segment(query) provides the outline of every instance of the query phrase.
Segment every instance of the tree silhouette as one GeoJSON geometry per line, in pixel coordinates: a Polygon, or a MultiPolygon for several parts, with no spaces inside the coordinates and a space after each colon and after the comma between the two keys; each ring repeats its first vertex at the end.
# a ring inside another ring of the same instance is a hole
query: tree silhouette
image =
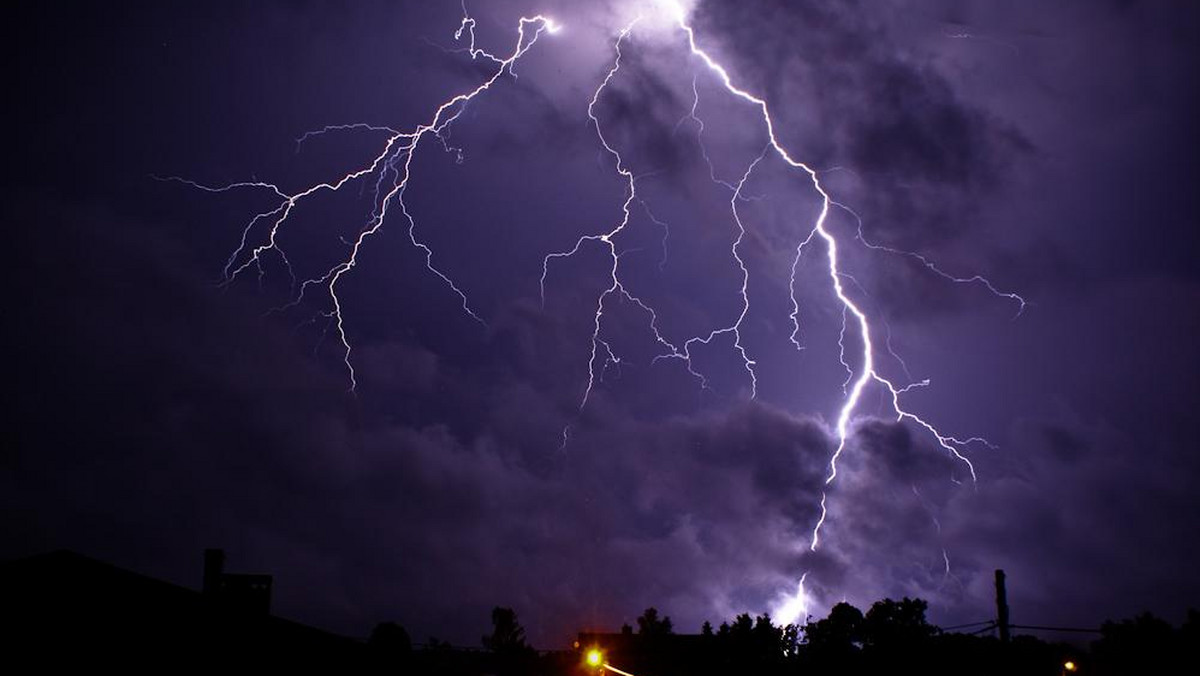
{"type": "Polygon", "coordinates": [[[781,664],[784,658],[783,638],[784,632],[783,627],[776,627],[766,613],[756,617],[749,634],[747,662],[758,666],[759,672],[781,664]]]}
{"type": "Polygon", "coordinates": [[[828,617],[814,622],[810,621],[803,628],[804,642],[802,650],[802,657],[805,669],[811,673],[828,673],[834,671],[845,673],[855,673],[860,664],[861,634],[863,615],[859,609],[848,603],[842,601],[832,608],[828,617]]]}
{"type": "Polygon", "coordinates": [[[743,613],[735,617],[733,625],[731,625],[730,632],[732,636],[742,638],[748,638],[753,628],[753,620],[748,613],[743,613]]]}
{"type": "MultiPolygon", "coordinates": [[[[1097,673],[1104,674],[1171,673],[1181,656],[1176,631],[1169,623],[1147,612],[1119,622],[1107,621],[1101,625],[1101,638],[1092,645],[1092,652],[1097,661],[1097,673]]],[[[1188,646],[1191,651],[1195,646],[1188,646]]]]}
{"type": "Polygon", "coordinates": [[[405,667],[411,661],[412,645],[410,636],[402,626],[394,622],[380,622],[372,631],[368,639],[367,644],[371,663],[375,671],[393,673],[398,669],[405,667]]]}
{"type": "Polygon", "coordinates": [[[924,600],[905,597],[900,601],[885,599],[874,603],[864,617],[861,627],[861,634],[863,642],[868,648],[897,649],[903,646],[914,647],[926,643],[929,638],[939,633],[939,629],[927,622],[925,615],[928,605],[924,600]]]}
{"type": "Polygon", "coordinates": [[[494,607],[491,613],[493,628],[492,634],[482,637],[482,642],[485,648],[497,653],[506,653],[521,652],[529,649],[526,641],[524,628],[518,623],[516,612],[512,608],[494,607]]]}
{"type": "Polygon", "coordinates": [[[525,630],[518,622],[517,615],[513,609],[497,606],[492,609],[493,630],[491,634],[482,637],[483,646],[495,655],[497,674],[521,674],[526,672],[528,665],[535,656],[535,651],[526,643],[525,630]]]}
{"type": "Polygon", "coordinates": [[[828,651],[836,653],[847,653],[855,651],[862,645],[862,628],[864,617],[861,611],[849,603],[842,602],[835,605],[827,618],[806,624],[803,629],[805,644],[815,651],[828,651]]]}
{"type": "Polygon", "coordinates": [[[782,628],[782,633],[780,637],[780,649],[785,657],[792,658],[798,655],[801,642],[801,627],[795,624],[789,624],[782,628]]]}
{"type": "Polygon", "coordinates": [[[664,616],[660,619],[656,608],[650,607],[645,610],[642,615],[637,618],[638,630],[639,635],[650,637],[655,637],[672,634],[673,630],[672,623],[669,616],[664,616]]]}

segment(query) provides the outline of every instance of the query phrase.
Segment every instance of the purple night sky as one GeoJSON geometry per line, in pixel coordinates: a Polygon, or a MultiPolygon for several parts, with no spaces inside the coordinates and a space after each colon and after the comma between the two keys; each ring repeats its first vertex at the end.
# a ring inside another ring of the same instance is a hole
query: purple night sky
{"type": "Polygon", "coordinates": [[[469,0],[478,47],[505,58],[515,49],[520,16],[551,16],[562,30],[542,33],[518,62],[412,153],[341,188],[300,201],[256,265],[247,253],[267,244],[270,221],[246,225],[281,202],[269,189],[209,192],[154,176],[179,176],[207,186],[268,181],[290,195],[372,164],[391,133],[361,128],[296,139],[327,126],[361,123],[412,133],[445,101],[486,83],[498,66],[453,38],[464,12],[457,1],[294,2],[96,2],[77,7],[23,1],[7,20],[9,145],[3,208],[10,253],[7,443],[0,459],[0,559],[66,548],[196,588],[203,547],[225,547],[233,570],[274,573],[277,614],[358,637],[383,619],[461,645],[477,645],[493,605],[513,606],[538,648],[562,647],[581,627],[617,628],[653,604],[686,633],[742,612],[777,612],[806,572],[807,611],[819,616],[843,598],[863,608],[883,596],[927,598],[932,622],[948,625],[992,618],[992,570],[1007,570],[1013,623],[1089,627],[1148,609],[1175,623],[1200,602],[1199,470],[1193,426],[1200,397],[1199,77],[1200,4],[1127,0],[1038,2],[700,0],[688,16],[698,46],[727,68],[734,84],[768,102],[779,144],[812,169],[835,202],[824,225],[838,241],[844,293],[870,318],[877,373],[903,388],[903,407],[957,438],[986,437],[963,448],[979,479],[917,424],[897,421],[887,389],[874,382],[862,392],[833,484],[825,486],[848,374],[839,360],[839,337],[855,377],[863,370],[857,325],[832,291],[826,245],[816,236],[791,267],[823,204],[808,175],[769,153],[732,194],[769,139],[759,109],[728,92],[654,0],[469,0]],[[642,10],[649,14],[621,43],[622,62],[592,108],[604,138],[637,180],[627,226],[611,240],[625,294],[608,294],[595,343],[597,300],[612,283],[610,246],[594,239],[546,264],[544,302],[539,291],[545,257],[617,228],[630,188],[589,117],[589,102],[613,66],[618,33],[642,10]],[[410,179],[335,290],[357,386],[353,393],[329,289],[316,283],[293,308],[299,280],[320,278],[345,259],[407,161],[410,179]],[[953,277],[985,276],[996,290],[942,278],[917,258],[864,244],[920,254],[953,277]],[[478,322],[410,240],[406,210],[435,267],[461,290],[478,322]],[[808,547],[825,491],[828,514],[815,552],[808,547]],[[691,361],[660,356],[689,344],[691,361]],[[223,270],[249,266],[225,285],[223,270]]]}

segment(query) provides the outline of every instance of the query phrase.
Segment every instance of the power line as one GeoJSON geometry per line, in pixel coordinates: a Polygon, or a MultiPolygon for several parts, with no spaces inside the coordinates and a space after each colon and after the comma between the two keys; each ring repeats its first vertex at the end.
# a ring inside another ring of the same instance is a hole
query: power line
{"type": "MultiPolygon", "coordinates": [[[[1009,624],[1010,629],[1018,629],[1042,631],[1049,631],[1098,634],[1103,633],[1100,629],[1088,628],[1066,627],[1054,627],[1039,625],[1021,625],[1009,624]]],[[[997,628],[999,624],[994,620],[987,620],[940,628],[944,631],[950,631],[980,626],[983,628],[970,632],[965,632],[969,635],[973,635],[990,631],[997,628]]]]}
{"type": "Polygon", "coordinates": [[[948,631],[963,628],[982,625],[987,624],[994,624],[994,620],[989,619],[982,621],[963,624],[946,627],[942,627],[942,631],[948,631]]]}
{"type": "Polygon", "coordinates": [[[1090,633],[1099,634],[1103,632],[1100,629],[1080,628],[1050,627],[1046,626],[1022,625],[1009,625],[1013,628],[1032,630],[1085,633],[1090,633]]]}

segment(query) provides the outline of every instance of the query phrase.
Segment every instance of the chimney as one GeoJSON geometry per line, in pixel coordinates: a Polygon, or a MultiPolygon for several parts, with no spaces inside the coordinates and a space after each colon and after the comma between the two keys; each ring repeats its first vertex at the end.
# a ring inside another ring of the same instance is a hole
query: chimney
{"type": "Polygon", "coordinates": [[[219,596],[223,578],[225,555],[223,549],[205,549],[204,554],[204,565],[202,593],[206,598],[215,599],[219,596]]]}

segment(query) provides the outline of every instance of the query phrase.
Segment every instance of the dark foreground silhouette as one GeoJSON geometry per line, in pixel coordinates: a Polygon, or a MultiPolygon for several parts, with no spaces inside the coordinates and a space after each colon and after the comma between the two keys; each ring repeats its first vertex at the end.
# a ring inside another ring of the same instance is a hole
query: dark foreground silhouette
{"type": "Polygon", "coordinates": [[[1103,625],[1089,648],[1017,634],[1007,643],[989,635],[946,632],[926,621],[927,602],[919,599],[880,600],[864,612],[845,602],[834,607],[827,617],[799,625],[775,626],[768,616],[743,614],[715,628],[706,621],[698,634],[676,633],[670,618],[649,607],[637,620],[637,629],[627,625],[614,633],[584,631],[569,649],[538,652],[529,645],[514,609],[496,606],[491,615],[492,628],[477,647],[455,647],[433,639],[415,646],[405,628],[390,622],[379,623],[364,641],[345,637],[270,615],[271,576],[226,573],[223,552],[209,549],[205,555],[203,583],[200,592],[147,577],[78,554],[63,551],[0,564],[0,673],[45,673],[116,668],[125,673],[280,673],[391,674],[402,676],[582,676],[625,672],[637,676],[914,674],[1127,675],[1159,673],[1200,673],[1200,613],[1191,610],[1181,629],[1149,614],[1103,625]]]}

